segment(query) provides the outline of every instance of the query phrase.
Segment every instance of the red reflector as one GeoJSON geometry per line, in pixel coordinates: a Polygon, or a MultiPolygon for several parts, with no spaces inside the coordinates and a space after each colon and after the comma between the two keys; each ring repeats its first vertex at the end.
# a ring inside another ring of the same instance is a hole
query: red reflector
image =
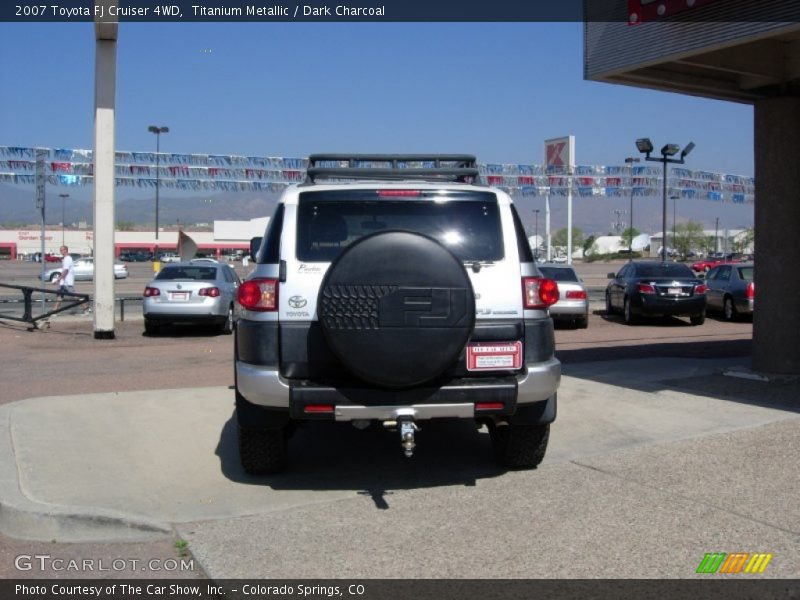
{"type": "Polygon", "coordinates": [[[566,299],[586,299],[587,296],[585,291],[581,290],[568,290],[566,293],[566,299]]]}
{"type": "Polygon", "coordinates": [[[147,297],[159,296],[161,291],[157,288],[150,287],[146,287],[144,291],[144,296],[147,297]]]}
{"type": "Polygon", "coordinates": [[[648,284],[638,283],[637,288],[640,293],[647,294],[655,294],[655,289],[652,285],[648,284]]]}
{"type": "Polygon", "coordinates": [[[334,405],[307,405],[303,408],[305,413],[334,413],[334,405]]]}
{"type": "Polygon", "coordinates": [[[504,404],[501,402],[476,402],[475,405],[475,410],[501,410],[504,408],[504,404]]]}
{"type": "Polygon", "coordinates": [[[389,190],[378,190],[377,193],[379,197],[417,197],[421,195],[421,190],[387,189],[389,190]]]}

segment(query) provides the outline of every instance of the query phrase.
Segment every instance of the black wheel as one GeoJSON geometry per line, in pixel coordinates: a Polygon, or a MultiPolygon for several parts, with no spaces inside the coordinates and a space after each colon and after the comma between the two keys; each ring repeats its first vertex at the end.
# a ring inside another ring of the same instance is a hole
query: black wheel
{"type": "Polygon", "coordinates": [[[144,321],[144,327],[146,335],[154,335],[158,333],[159,329],[159,325],[153,321],[149,319],[145,318],[144,321]]]}
{"type": "Polygon", "coordinates": [[[705,312],[702,313],[698,315],[693,315],[690,317],[690,321],[693,326],[698,326],[703,324],[705,320],[705,312]]]}
{"type": "Polygon", "coordinates": [[[636,318],[632,311],[629,299],[626,297],[624,301],[624,307],[623,314],[624,322],[629,325],[632,325],[636,323],[636,318]]]}
{"type": "Polygon", "coordinates": [[[537,467],[544,458],[549,438],[549,424],[541,425],[495,425],[490,428],[493,450],[496,461],[506,467],[514,469],[529,469],[537,467]]]}
{"type": "Polygon", "coordinates": [[[610,295],[607,291],[605,295],[606,307],[606,315],[610,315],[614,313],[610,297],[610,295]]]}
{"type": "Polygon", "coordinates": [[[286,432],[285,428],[275,429],[247,429],[240,426],[238,430],[238,442],[241,465],[248,474],[259,475],[274,473],[284,469],[287,463],[287,455],[286,432]]]}
{"type": "Polygon", "coordinates": [[[588,328],[588,316],[584,316],[584,317],[577,318],[575,322],[576,327],[580,329],[584,329],[588,328]]]}
{"type": "Polygon", "coordinates": [[[724,317],[726,321],[735,321],[738,315],[733,300],[730,296],[726,296],[724,300],[723,307],[723,311],[724,317]]]}
{"type": "Polygon", "coordinates": [[[220,333],[225,335],[229,335],[233,332],[234,324],[234,312],[232,304],[228,309],[228,313],[226,318],[220,328],[220,333]]]}

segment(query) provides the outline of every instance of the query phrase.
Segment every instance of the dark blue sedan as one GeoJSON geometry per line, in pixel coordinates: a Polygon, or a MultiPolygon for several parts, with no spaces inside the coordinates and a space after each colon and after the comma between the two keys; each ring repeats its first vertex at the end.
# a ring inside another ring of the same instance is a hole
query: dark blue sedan
{"type": "Polygon", "coordinates": [[[621,312],[626,324],[634,324],[640,316],[689,316],[692,325],[700,325],[705,321],[707,287],[703,280],[697,278],[688,266],[680,263],[665,263],[649,261],[628,262],[617,274],[609,273],[610,282],[607,287],[605,296],[607,314],[621,312]]]}

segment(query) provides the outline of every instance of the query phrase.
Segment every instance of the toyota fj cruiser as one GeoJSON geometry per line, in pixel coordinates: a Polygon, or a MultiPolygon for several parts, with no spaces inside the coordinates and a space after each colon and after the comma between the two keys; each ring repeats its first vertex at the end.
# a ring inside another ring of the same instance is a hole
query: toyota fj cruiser
{"type": "Polygon", "coordinates": [[[546,309],[558,300],[557,284],[538,272],[521,221],[507,193],[481,185],[474,157],[459,155],[314,155],[309,158],[306,182],[286,189],[262,239],[255,237],[250,247],[257,266],[237,291],[242,313],[236,327],[235,349],[236,407],[240,458],[245,471],[257,475],[282,469],[287,463],[287,440],[297,423],[314,420],[348,421],[360,429],[378,421],[388,430],[398,431],[405,455],[412,456],[420,421],[437,418],[472,419],[489,430],[496,459],[510,469],[537,467],[546,452],[550,424],[555,418],[561,364],[555,359],[553,325],[546,309]]]}

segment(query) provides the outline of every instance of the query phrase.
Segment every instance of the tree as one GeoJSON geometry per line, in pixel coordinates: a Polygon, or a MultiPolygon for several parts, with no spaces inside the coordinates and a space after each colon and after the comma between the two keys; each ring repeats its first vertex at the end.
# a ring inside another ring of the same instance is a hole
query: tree
{"type": "Polygon", "coordinates": [[[133,230],[135,225],[133,222],[129,221],[119,221],[117,224],[117,230],[120,231],[131,231],[133,230]]]}
{"type": "MultiPolygon", "coordinates": [[[[567,247],[567,228],[562,228],[555,233],[552,237],[552,242],[553,246],[567,247]]],[[[572,238],[573,248],[582,247],[584,239],[583,234],[580,228],[574,227],[572,229],[572,238]]]]}
{"type": "Polygon", "coordinates": [[[732,250],[737,253],[745,253],[754,240],[754,228],[748,228],[743,231],[734,238],[732,242],[732,250]]]}
{"type": "Polygon", "coordinates": [[[584,257],[588,253],[593,250],[594,244],[596,238],[595,235],[591,234],[584,241],[582,245],[583,253],[584,257]]]}
{"type": "Polygon", "coordinates": [[[690,251],[703,245],[706,237],[704,234],[703,226],[698,222],[690,220],[690,221],[679,223],[675,225],[675,238],[673,242],[674,248],[681,257],[685,257],[690,251]]]}
{"type": "Polygon", "coordinates": [[[622,238],[621,243],[622,247],[626,249],[631,247],[632,243],[632,239],[640,235],[640,231],[634,227],[629,227],[622,232],[622,238]]]}

